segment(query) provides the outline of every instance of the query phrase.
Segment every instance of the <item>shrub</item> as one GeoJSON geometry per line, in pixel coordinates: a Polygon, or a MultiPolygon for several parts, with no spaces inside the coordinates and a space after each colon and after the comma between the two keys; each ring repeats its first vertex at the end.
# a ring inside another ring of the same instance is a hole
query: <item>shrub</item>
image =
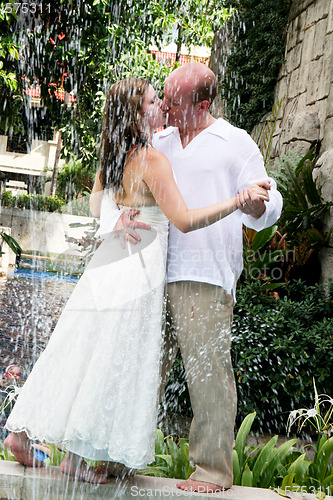
{"type": "Polygon", "coordinates": [[[226,75],[223,82],[223,94],[226,101],[226,114],[232,123],[250,132],[255,124],[272,108],[274,96],[274,90],[279,70],[284,59],[284,36],[291,0],[248,0],[244,3],[237,0],[229,2],[238,9],[229,21],[230,31],[231,53],[228,57],[226,75]]]}
{"type": "MultiPolygon", "coordinates": [[[[285,432],[285,422],[290,410],[304,406],[312,396],[312,377],[316,379],[319,392],[333,394],[333,382],[332,378],[333,362],[332,356],[333,348],[333,284],[329,283],[329,291],[320,285],[308,286],[301,281],[291,282],[286,286],[285,297],[277,300],[266,294],[259,280],[254,280],[250,283],[246,282],[237,289],[237,300],[234,311],[232,354],[238,397],[237,426],[249,412],[256,412],[257,416],[254,426],[262,432],[285,432]]],[[[181,359],[177,360],[166,389],[166,407],[168,411],[190,415],[191,409],[181,359]]]]}
{"type": "Polygon", "coordinates": [[[316,379],[320,392],[331,394],[333,390],[333,381],[331,375],[333,367],[332,353],[333,349],[333,287],[331,282],[327,291],[321,285],[307,286],[301,281],[294,282],[287,285],[288,296],[278,300],[265,295],[258,280],[248,283],[238,289],[234,318],[232,354],[238,393],[238,418],[244,418],[248,412],[256,411],[258,416],[257,427],[266,431],[284,431],[285,415],[294,408],[304,406],[311,396],[312,378],[316,379]]]}

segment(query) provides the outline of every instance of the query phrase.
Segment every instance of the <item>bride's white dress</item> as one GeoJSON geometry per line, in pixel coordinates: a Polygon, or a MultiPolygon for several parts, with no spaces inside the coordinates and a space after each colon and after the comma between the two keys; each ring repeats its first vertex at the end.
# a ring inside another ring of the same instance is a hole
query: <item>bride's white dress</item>
{"type": "Polygon", "coordinates": [[[168,222],[159,207],[139,207],[141,213],[137,218],[151,225],[151,230],[139,230],[142,240],[138,245],[128,245],[122,250],[119,240],[112,238],[103,242],[94,255],[68,301],[47,346],[31,372],[6,423],[7,430],[16,432],[24,430],[30,438],[51,443],[63,443],[68,450],[90,459],[120,462],[131,468],[141,468],[154,460],[154,444],[158,403],[160,352],[168,229],[168,222]]]}

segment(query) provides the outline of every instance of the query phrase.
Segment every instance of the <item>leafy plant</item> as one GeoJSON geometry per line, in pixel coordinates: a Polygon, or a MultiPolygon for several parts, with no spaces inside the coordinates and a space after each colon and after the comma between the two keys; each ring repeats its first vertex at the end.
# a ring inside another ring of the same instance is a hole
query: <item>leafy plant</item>
{"type": "MultiPolygon", "coordinates": [[[[17,241],[11,236],[2,231],[0,233],[0,237],[18,257],[20,257],[21,253],[22,253],[22,249],[17,241]]],[[[0,244],[0,257],[1,257],[3,253],[0,244]]]]}
{"type": "Polygon", "coordinates": [[[272,238],[276,234],[278,226],[276,225],[257,232],[244,226],[243,227],[243,268],[242,280],[259,279],[264,290],[271,290],[283,286],[283,283],[273,283],[271,279],[267,276],[270,268],[277,260],[281,260],[282,256],[286,254],[286,250],[280,249],[273,250],[265,247],[272,238]]]}
{"type": "Polygon", "coordinates": [[[195,469],[190,466],[189,459],[189,451],[188,440],[180,438],[175,441],[171,436],[164,437],[163,432],[157,428],[155,440],[155,461],[144,469],[136,472],[137,474],[142,475],[183,479],[187,479],[195,469]]]}
{"type": "Polygon", "coordinates": [[[271,112],[267,114],[264,120],[264,124],[261,122],[255,126],[251,134],[253,139],[258,146],[264,159],[265,166],[267,166],[270,160],[270,155],[272,143],[274,132],[278,118],[279,113],[282,103],[282,99],[275,102],[271,112]]]}
{"type": "Polygon", "coordinates": [[[50,456],[43,461],[44,465],[60,466],[61,462],[64,460],[65,456],[65,452],[62,451],[58,449],[56,445],[49,444],[45,445],[49,448],[50,452],[50,456]]]}
{"type": "Polygon", "coordinates": [[[318,280],[319,272],[318,255],[320,250],[328,245],[333,229],[331,228],[327,230],[325,226],[329,212],[333,202],[327,202],[322,198],[321,193],[313,177],[313,172],[317,157],[313,148],[302,157],[292,152],[287,155],[283,155],[281,159],[276,162],[279,168],[272,171],[284,200],[282,215],[279,221],[280,232],[285,234],[285,246],[293,255],[293,259],[289,260],[284,270],[285,281],[291,277],[301,277],[309,281],[318,280]],[[316,275],[312,277],[313,269],[317,269],[316,275]]]}
{"type": "Polygon", "coordinates": [[[0,460],[11,461],[17,462],[13,454],[2,445],[2,443],[0,443],[0,460]]]}
{"type": "Polygon", "coordinates": [[[254,127],[273,105],[275,85],[279,70],[284,59],[285,31],[289,9],[291,4],[291,0],[248,0],[244,3],[240,0],[230,0],[230,4],[237,9],[228,22],[230,44],[225,77],[222,83],[222,94],[225,100],[226,114],[232,123],[250,132],[254,127]]]}
{"type": "Polygon", "coordinates": [[[329,437],[333,427],[332,414],[333,416],[333,398],[324,394],[318,395],[315,380],[313,380],[314,390],[314,398],[315,402],[314,407],[309,409],[303,408],[291,412],[288,419],[287,430],[289,432],[292,426],[297,422],[299,431],[308,423],[314,428],[318,436],[316,445],[307,445],[313,447],[315,452],[313,461],[308,460],[305,454],[299,457],[297,467],[290,467],[288,471],[288,483],[284,482],[280,488],[284,489],[288,486],[289,491],[293,491],[301,484],[306,487],[307,491],[315,490],[320,492],[324,491],[333,492],[333,464],[329,462],[333,451],[333,437],[329,437]],[[320,406],[327,404],[329,405],[328,409],[324,415],[322,415],[320,406]]]}
{"type": "Polygon", "coordinates": [[[292,426],[298,421],[298,432],[304,427],[307,422],[313,427],[318,434],[326,433],[329,435],[333,430],[333,398],[325,394],[318,395],[314,378],[313,380],[315,399],[315,403],[314,407],[310,409],[302,408],[291,412],[288,419],[287,428],[287,432],[289,433],[292,426]],[[320,407],[328,403],[329,407],[326,413],[322,415],[320,407]]]}
{"type": "Polygon", "coordinates": [[[235,373],[239,404],[237,420],[243,418],[250,412],[256,411],[257,417],[255,424],[257,428],[264,432],[282,432],[281,415],[289,413],[290,409],[305,405],[310,396],[310,390],[313,376],[320,385],[321,391],[329,394],[333,392],[332,378],[333,364],[331,353],[333,349],[333,284],[328,282],[326,290],[324,285],[307,286],[301,281],[287,283],[284,290],[285,296],[277,300],[271,296],[267,296],[258,280],[243,283],[237,291],[237,299],[234,310],[234,318],[232,330],[232,360],[235,373]]]}
{"type": "Polygon", "coordinates": [[[305,238],[310,255],[312,249],[326,245],[333,230],[325,231],[324,228],[325,218],[333,204],[333,202],[327,202],[322,198],[321,193],[316,184],[313,178],[313,171],[316,161],[315,150],[311,149],[302,157],[293,152],[288,155],[282,155],[282,160],[277,160],[277,164],[280,168],[274,171],[274,175],[277,181],[278,187],[284,199],[284,207],[280,223],[288,235],[288,240],[295,245],[299,247],[305,238]]]}
{"type": "Polygon", "coordinates": [[[246,442],[256,414],[255,412],[246,416],[239,429],[236,439],[233,454],[234,484],[244,486],[266,488],[270,486],[274,486],[279,475],[279,467],[285,463],[288,454],[297,441],[297,439],[292,439],[284,443],[276,448],[278,436],[272,437],[265,445],[261,445],[257,447],[247,447],[246,442]]]}

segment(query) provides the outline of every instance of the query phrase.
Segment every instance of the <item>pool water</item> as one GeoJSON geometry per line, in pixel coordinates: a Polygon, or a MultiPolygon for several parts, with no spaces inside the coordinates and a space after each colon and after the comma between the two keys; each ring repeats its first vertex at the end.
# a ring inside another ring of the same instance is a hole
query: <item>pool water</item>
{"type": "Polygon", "coordinates": [[[17,270],[13,277],[0,277],[0,373],[2,373],[9,364],[17,364],[21,367],[23,380],[25,379],[44,348],[45,348],[62,310],[74,288],[78,278],[44,271],[36,271],[24,269],[17,270]]]}
{"type": "Polygon", "coordinates": [[[14,276],[19,277],[38,280],[45,280],[59,282],[66,282],[75,283],[79,280],[78,276],[69,275],[60,273],[56,273],[47,271],[41,271],[30,269],[20,268],[15,271],[14,276]]]}

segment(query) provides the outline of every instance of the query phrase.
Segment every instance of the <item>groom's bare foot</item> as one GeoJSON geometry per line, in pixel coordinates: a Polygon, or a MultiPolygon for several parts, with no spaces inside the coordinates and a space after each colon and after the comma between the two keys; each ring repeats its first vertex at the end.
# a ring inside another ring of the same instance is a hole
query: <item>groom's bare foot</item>
{"type": "Polygon", "coordinates": [[[180,489],[194,492],[205,493],[212,493],[221,492],[225,490],[225,488],[215,484],[188,479],[188,480],[177,483],[177,487],[180,489]]]}
{"type": "Polygon", "coordinates": [[[78,461],[73,460],[68,453],[64,459],[60,466],[62,472],[67,475],[71,475],[77,478],[86,482],[97,484],[105,484],[109,482],[105,469],[100,467],[90,467],[84,460],[78,461]]]}
{"type": "Polygon", "coordinates": [[[28,437],[25,432],[15,433],[11,432],[7,437],[4,442],[4,447],[13,453],[16,460],[23,465],[31,467],[33,466],[40,467],[44,466],[43,462],[36,460],[34,456],[34,450],[32,446],[28,437]]]}

